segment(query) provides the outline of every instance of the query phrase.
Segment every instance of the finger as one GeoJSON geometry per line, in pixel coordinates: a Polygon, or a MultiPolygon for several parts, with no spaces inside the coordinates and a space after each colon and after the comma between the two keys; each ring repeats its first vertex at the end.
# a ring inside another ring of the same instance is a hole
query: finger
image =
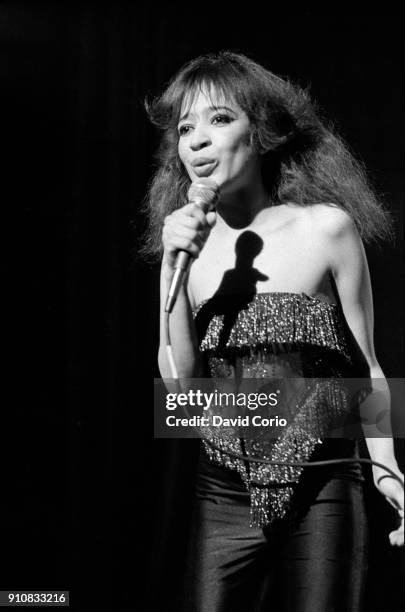
{"type": "Polygon", "coordinates": [[[390,544],[392,545],[399,546],[403,546],[404,544],[404,531],[403,526],[391,532],[390,532],[389,536],[390,544]]]}
{"type": "Polygon", "coordinates": [[[195,241],[189,238],[181,236],[177,236],[173,242],[167,247],[173,254],[177,254],[178,251],[186,251],[192,255],[193,257],[197,257],[199,253],[200,249],[198,245],[195,241]]]}
{"type": "Polygon", "coordinates": [[[197,225],[201,225],[204,228],[207,224],[206,218],[204,214],[201,210],[197,210],[194,214],[185,214],[184,208],[179,210],[175,211],[170,215],[166,216],[164,220],[164,226],[175,227],[179,225],[184,225],[190,227],[197,227],[197,225]]]}
{"type": "Polygon", "coordinates": [[[177,211],[174,212],[181,214],[184,214],[184,216],[192,217],[198,219],[201,223],[206,224],[206,216],[202,209],[198,205],[190,203],[186,205],[177,211]]]}
{"type": "Polygon", "coordinates": [[[170,250],[184,249],[185,240],[193,244],[198,237],[198,233],[193,229],[179,225],[177,226],[171,226],[173,227],[165,226],[163,229],[162,237],[163,239],[164,247],[170,250]]]}
{"type": "Polygon", "coordinates": [[[174,222],[173,225],[174,227],[182,226],[196,231],[201,229],[205,229],[207,227],[207,223],[204,214],[202,219],[191,216],[185,216],[185,215],[178,218],[176,224],[174,222]]]}
{"type": "Polygon", "coordinates": [[[205,230],[199,230],[198,233],[197,231],[196,242],[201,250],[204,246],[206,242],[209,235],[209,231],[205,230]]]}
{"type": "Polygon", "coordinates": [[[215,211],[213,211],[206,214],[206,220],[209,226],[212,228],[215,224],[217,220],[217,215],[215,211]]]}

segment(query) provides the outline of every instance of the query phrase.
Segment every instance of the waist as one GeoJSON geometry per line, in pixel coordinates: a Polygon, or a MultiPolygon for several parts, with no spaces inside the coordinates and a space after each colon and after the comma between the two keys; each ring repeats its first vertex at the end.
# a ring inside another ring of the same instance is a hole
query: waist
{"type": "MultiPolygon", "coordinates": [[[[341,439],[327,439],[315,449],[307,462],[308,466],[303,469],[308,477],[318,478],[322,473],[322,477],[347,478],[364,482],[361,464],[355,460],[359,457],[357,440],[341,439]],[[319,466],[311,466],[311,462],[341,459],[353,459],[352,462],[319,466]]],[[[198,482],[202,485],[209,482],[212,486],[227,487],[231,491],[248,491],[240,471],[227,466],[225,462],[220,462],[211,459],[201,444],[198,468],[198,482]]],[[[240,463],[244,463],[247,473],[251,472],[251,465],[256,467],[261,465],[259,461],[252,463],[246,461],[246,457],[241,456],[240,463]]],[[[275,483],[276,486],[284,486],[284,482],[280,479],[280,483],[275,483]]],[[[227,453],[223,453],[225,461],[227,453]]]]}

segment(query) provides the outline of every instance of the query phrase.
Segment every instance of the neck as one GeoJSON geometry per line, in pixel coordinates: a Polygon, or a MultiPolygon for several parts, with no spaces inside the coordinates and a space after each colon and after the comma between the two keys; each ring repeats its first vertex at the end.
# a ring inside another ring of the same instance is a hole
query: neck
{"type": "Polygon", "coordinates": [[[221,194],[220,202],[218,206],[218,213],[225,223],[234,229],[241,229],[250,225],[258,214],[265,208],[269,208],[269,196],[265,189],[261,177],[253,181],[239,189],[228,193],[221,194]]]}

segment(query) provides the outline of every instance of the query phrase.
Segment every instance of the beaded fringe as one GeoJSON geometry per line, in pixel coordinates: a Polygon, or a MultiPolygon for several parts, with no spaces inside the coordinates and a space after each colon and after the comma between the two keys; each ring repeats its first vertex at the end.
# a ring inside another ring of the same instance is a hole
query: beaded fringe
{"type": "MultiPolygon", "coordinates": [[[[239,295],[235,301],[229,296],[215,297],[200,304],[194,313],[201,351],[205,356],[212,377],[222,379],[236,376],[237,367],[240,376],[251,378],[271,378],[277,366],[294,372],[297,365],[292,351],[299,353],[303,347],[314,349],[310,358],[313,372],[322,371],[322,348],[336,352],[350,365],[351,360],[339,307],[306,294],[305,293],[275,293],[255,294],[244,301],[239,295]]],[[[316,385],[291,407],[292,413],[284,415],[290,424],[279,438],[265,441],[243,440],[233,435],[219,435],[213,430],[203,432],[203,444],[210,460],[216,464],[237,471],[251,496],[250,526],[262,527],[277,519],[285,517],[289,510],[295,486],[301,476],[303,468],[244,462],[244,455],[278,461],[307,461],[336,418],[345,413],[348,407],[344,391],[335,380],[324,384],[316,385]],[[237,453],[240,457],[235,459],[209,445],[209,440],[225,451],[237,453]]]]}
{"type": "MultiPolygon", "coordinates": [[[[243,309],[239,310],[226,341],[226,349],[259,346],[265,346],[271,348],[272,343],[305,344],[322,347],[341,352],[349,359],[349,354],[341,317],[337,305],[328,303],[303,293],[279,293],[274,293],[255,294],[250,302],[243,309]]],[[[224,328],[230,315],[226,312],[220,313],[213,307],[213,301],[207,300],[199,305],[194,314],[197,324],[199,315],[211,314],[209,324],[200,343],[200,350],[212,352],[217,349],[224,328]]]]}
{"type": "Polygon", "coordinates": [[[269,525],[275,520],[284,518],[290,508],[292,495],[294,491],[293,487],[288,486],[282,489],[275,490],[268,487],[259,487],[251,484],[250,489],[250,497],[251,501],[250,508],[250,527],[264,527],[269,525]]]}

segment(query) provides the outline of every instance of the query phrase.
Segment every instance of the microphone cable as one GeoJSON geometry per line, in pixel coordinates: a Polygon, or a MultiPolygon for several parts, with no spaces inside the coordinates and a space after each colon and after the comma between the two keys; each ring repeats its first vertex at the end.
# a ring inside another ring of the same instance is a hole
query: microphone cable
{"type": "MultiPolygon", "coordinates": [[[[380,476],[377,481],[377,484],[384,478],[390,477],[398,481],[404,490],[404,484],[399,476],[390,468],[384,464],[368,458],[343,458],[314,461],[286,461],[265,459],[265,458],[252,457],[231,451],[220,447],[209,439],[204,438],[204,441],[215,450],[232,458],[251,463],[257,463],[276,466],[299,467],[305,468],[310,467],[316,467],[354,463],[361,463],[379,467],[385,470],[387,474],[380,476]]],[[[182,390],[175,361],[171,343],[170,328],[170,312],[165,312],[164,324],[165,332],[166,351],[173,381],[178,392],[182,394],[182,390]]],[[[400,519],[402,519],[397,508],[400,519]]]]}

